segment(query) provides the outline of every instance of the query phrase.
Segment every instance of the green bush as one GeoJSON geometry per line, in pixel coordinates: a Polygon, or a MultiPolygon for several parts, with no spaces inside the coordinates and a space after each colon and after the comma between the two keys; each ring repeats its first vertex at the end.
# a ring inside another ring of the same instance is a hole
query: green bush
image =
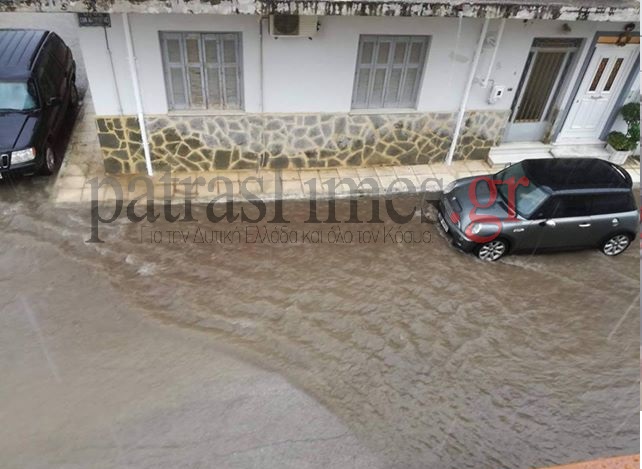
{"type": "Polygon", "coordinates": [[[628,135],[627,135],[629,139],[633,144],[633,148],[635,148],[636,144],[640,141],[640,125],[639,121],[633,123],[629,125],[628,131],[628,135]]]}
{"type": "Polygon", "coordinates": [[[607,142],[615,149],[619,151],[625,151],[634,150],[640,141],[640,105],[636,102],[632,102],[625,105],[620,109],[620,113],[627,125],[627,130],[626,134],[616,131],[609,133],[607,137],[607,142]]]}
{"type": "Polygon", "coordinates": [[[607,143],[611,145],[615,150],[620,151],[625,151],[632,150],[636,146],[631,147],[631,142],[627,136],[621,132],[617,131],[613,131],[608,134],[607,139],[607,143]]]}
{"type": "Polygon", "coordinates": [[[640,118],[640,106],[637,102],[632,102],[625,105],[621,108],[621,113],[624,119],[627,124],[637,123],[639,126],[640,118]]]}

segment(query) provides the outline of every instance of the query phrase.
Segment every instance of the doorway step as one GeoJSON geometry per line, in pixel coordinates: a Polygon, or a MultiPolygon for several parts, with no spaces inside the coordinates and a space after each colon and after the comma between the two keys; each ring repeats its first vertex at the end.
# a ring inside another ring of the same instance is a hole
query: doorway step
{"type": "Polygon", "coordinates": [[[552,147],[551,154],[556,158],[567,158],[590,157],[605,159],[608,159],[610,153],[606,150],[604,142],[593,144],[557,144],[552,147]]]}
{"type": "Polygon", "coordinates": [[[552,155],[550,151],[553,147],[553,145],[536,142],[511,142],[500,144],[499,146],[491,148],[488,157],[488,164],[495,169],[500,169],[508,165],[519,162],[526,159],[532,159],[551,158],[552,155]]]}

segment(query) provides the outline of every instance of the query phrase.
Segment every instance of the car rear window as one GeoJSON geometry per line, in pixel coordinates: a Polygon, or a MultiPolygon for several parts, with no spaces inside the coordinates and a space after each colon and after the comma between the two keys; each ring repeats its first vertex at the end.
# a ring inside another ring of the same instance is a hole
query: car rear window
{"type": "Polygon", "coordinates": [[[602,214],[624,212],[636,210],[635,202],[631,193],[606,193],[593,196],[592,199],[592,214],[602,214]]]}

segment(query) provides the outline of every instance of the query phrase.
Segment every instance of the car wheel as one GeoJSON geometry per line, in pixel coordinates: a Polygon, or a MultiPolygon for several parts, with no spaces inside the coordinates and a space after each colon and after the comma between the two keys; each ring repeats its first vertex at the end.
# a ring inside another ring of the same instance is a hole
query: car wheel
{"type": "Polygon", "coordinates": [[[508,250],[508,245],[504,240],[500,239],[496,239],[480,245],[477,249],[476,252],[478,258],[485,261],[493,262],[498,260],[506,254],[508,250]]]}
{"type": "Polygon", "coordinates": [[[45,155],[43,163],[41,169],[41,174],[46,175],[51,175],[56,171],[57,167],[57,159],[54,151],[52,147],[48,145],[45,149],[45,155]]]}
{"type": "Polygon", "coordinates": [[[608,256],[615,256],[620,254],[626,250],[630,243],[631,239],[629,235],[620,233],[611,237],[603,243],[601,249],[604,254],[608,256]]]}

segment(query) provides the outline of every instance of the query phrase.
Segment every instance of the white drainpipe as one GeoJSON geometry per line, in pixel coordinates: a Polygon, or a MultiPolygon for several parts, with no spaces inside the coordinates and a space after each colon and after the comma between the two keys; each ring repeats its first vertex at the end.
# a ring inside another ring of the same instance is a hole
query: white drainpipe
{"type": "Polygon", "coordinates": [[[506,19],[502,17],[500,24],[497,34],[493,51],[490,61],[486,76],[482,84],[482,88],[486,88],[490,79],[493,67],[495,63],[497,53],[502,39],[506,21],[506,19]]]}
{"type": "Polygon", "coordinates": [[[121,115],[123,114],[122,105],[122,98],[121,98],[113,59],[113,55],[109,40],[107,31],[107,27],[103,27],[105,39],[106,48],[108,53],[114,86],[114,88],[116,95],[118,107],[118,114],[121,115]]]}
{"type": "Polygon", "coordinates": [[[260,52],[259,69],[260,91],[261,96],[260,101],[260,112],[263,113],[264,111],[264,47],[264,16],[259,16],[259,36],[260,52]]]}
{"type": "Polygon", "coordinates": [[[480,36],[471,67],[464,94],[460,107],[454,132],[450,148],[446,158],[446,164],[451,165],[461,130],[466,108],[475,74],[477,68],[488,29],[489,20],[487,17],[484,21],[480,36]]]}
{"type": "Polygon", "coordinates": [[[151,162],[151,157],[145,123],[144,114],[141,96],[135,57],[131,36],[130,26],[127,13],[122,13],[126,45],[127,49],[130,72],[134,89],[134,93],[137,111],[138,120],[140,129],[143,148],[145,157],[147,173],[150,176],[154,175],[151,162]]]}

